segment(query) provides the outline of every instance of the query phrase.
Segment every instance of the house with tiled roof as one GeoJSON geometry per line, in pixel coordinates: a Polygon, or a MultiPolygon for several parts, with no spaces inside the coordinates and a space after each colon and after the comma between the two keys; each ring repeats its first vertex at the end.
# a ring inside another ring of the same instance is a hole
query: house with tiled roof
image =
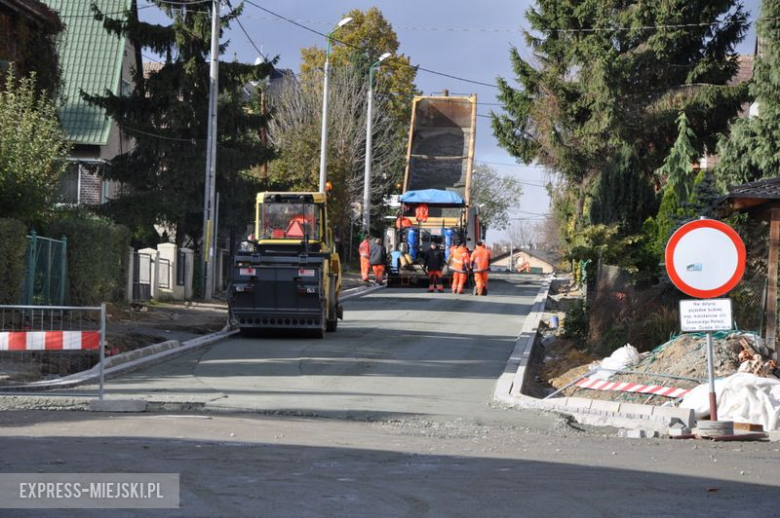
{"type": "Polygon", "coordinates": [[[59,107],[62,126],[73,146],[69,159],[71,164],[63,180],[60,201],[67,204],[84,205],[98,205],[113,197],[115,187],[102,177],[103,166],[114,157],[132,148],[133,140],[121,132],[116,122],[108,118],[104,110],[88,103],[81,96],[82,91],[88,94],[101,95],[107,90],[117,95],[133,91],[133,73],[139,66],[134,48],[129,40],[106,31],[100,21],[95,20],[91,7],[93,3],[105,14],[117,19],[131,8],[131,0],[42,0],[53,10],[57,12],[65,27],[59,46],[59,51],[63,83],[62,89],[63,99],[59,107]]]}

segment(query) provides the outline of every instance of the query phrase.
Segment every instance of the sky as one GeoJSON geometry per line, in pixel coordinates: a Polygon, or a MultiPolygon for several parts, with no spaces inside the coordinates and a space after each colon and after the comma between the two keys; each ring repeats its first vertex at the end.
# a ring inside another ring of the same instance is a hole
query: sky
{"type": "MultiPolygon", "coordinates": [[[[355,9],[365,11],[376,6],[396,31],[400,45],[399,53],[410,57],[411,63],[431,70],[471,81],[465,81],[421,71],[417,73],[416,86],[426,95],[448,90],[453,95],[476,94],[478,100],[475,161],[489,165],[500,174],[523,182],[524,194],[510,217],[526,221],[539,220],[549,209],[549,199],[543,186],[549,178],[543,168],[519,164],[499,146],[491,131],[489,115],[491,111],[500,111],[497,101],[496,77],[502,77],[511,81],[514,77],[509,58],[510,47],[516,46],[523,57],[529,56],[520,28],[529,26],[523,13],[536,2],[528,0],[425,0],[413,2],[409,0],[252,0],[244,6],[241,21],[249,37],[234,23],[221,42],[231,41],[225,56],[244,62],[254,62],[258,55],[255,45],[269,57],[279,56],[277,67],[299,71],[300,49],[312,46],[325,47],[325,37],[302,27],[307,27],[319,33],[329,33],[348,11],[355,9]]],[[[166,23],[167,19],[154,8],[141,10],[141,18],[157,23],[166,23]]],[[[749,34],[737,50],[746,54],[752,54],[756,31],[752,25],[749,34]]],[[[753,19],[757,16],[760,0],[747,0],[743,3],[753,19]]],[[[488,231],[488,242],[505,239],[505,232],[488,231]]],[[[139,0],[139,6],[148,5],[147,0],[139,0]]],[[[234,6],[242,0],[232,0],[234,6]]],[[[146,53],[145,59],[154,57],[146,53]]]]}

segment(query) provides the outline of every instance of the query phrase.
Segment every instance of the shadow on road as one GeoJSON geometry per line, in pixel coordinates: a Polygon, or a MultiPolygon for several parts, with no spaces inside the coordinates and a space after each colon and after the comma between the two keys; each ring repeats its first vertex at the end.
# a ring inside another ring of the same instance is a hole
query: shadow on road
{"type": "MultiPolygon", "coordinates": [[[[5,463],[18,473],[55,472],[164,472],[181,474],[181,509],[153,511],[156,516],[269,516],[292,517],[327,516],[469,516],[588,517],[622,516],[751,517],[776,515],[777,486],[715,479],[707,475],[687,476],[672,473],[577,464],[563,458],[558,462],[457,454],[424,454],[392,447],[374,448],[355,438],[362,446],[315,446],[232,439],[223,428],[224,440],[182,439],[160,439],[141,436],[67,437],[3,437],[5,463]]],[[[111,516],[141,516],[149,511],[127,509],[111,512],[111,516]]],[[[95,516],[106,511],[79,511],[79,516],[95,516]]],[[[196,427],[199,421],[183,420],[182,426],[196,427]]],[[[425,444],[437,444],[433,437],[425,444]]]]}

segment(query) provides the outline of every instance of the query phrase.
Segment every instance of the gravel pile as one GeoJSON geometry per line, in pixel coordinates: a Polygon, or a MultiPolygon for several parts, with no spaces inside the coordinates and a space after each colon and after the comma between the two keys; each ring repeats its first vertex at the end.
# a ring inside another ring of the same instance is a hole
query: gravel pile
{"type": "MultiPolygon", "coordinates": [[[[643,356],[639,363],[627,368],[633,371],[668,375],[691,379],[675,379],[649,375],[635,374],[614,374],[609,381],[621,383],[625,382],[686,388],[692,388],[707,380],[706,334],[685,334],[676,337],[643,356]]],[[[728,333],[713,333],[714,369],[716,378],[736,373],[740,365],[739,354],[743,348],[740,342],[743,338],[757,351],[766,357],[768,352],[761,338],[756,334],[744,332],[730,332],[728,333]]],[[[595,399],[661,404],[669,400],[665,397],[609,391],[591,390],[574,387],[564,390],[563,396],[580,396],[595,399]]],[[[559,388],[588,372],[595,364],[578,366],[550,381],[551,385],[559,388]]]]}

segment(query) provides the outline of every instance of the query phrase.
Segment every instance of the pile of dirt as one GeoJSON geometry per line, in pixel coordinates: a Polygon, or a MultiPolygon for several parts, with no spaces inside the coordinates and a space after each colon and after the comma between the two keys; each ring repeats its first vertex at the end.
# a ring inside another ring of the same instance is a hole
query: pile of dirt
{"type": "MultiPolygon", "coordinates": [[[[649,374],[615,374],[608,381],[613,382],[667,386],[686,389],[692,388],[707,380],[706,334],[686,334],[675,337],[650,352],[642,355],[640,362],[627,369],[636,372],[645,372],[649,374]],[[679,377],[680,379],[655,376],[651,374],[660,374],[679,377]]],[[[759,336],[752,333],[739,332],[713,333],[714,371],[716,377],[724,377],[736,373],[740,366],[739,354],[743,351],[742,340],[746,341],[753,349],[764,357],[768,357],[768,351],[759,336]]],[[[568,396],[583,396],[594,399],[640,402],[648,402],[648,395],[583,389],[576,387],[570,387],[561,394],[568,396]]],[[[596,362],[591,362],[585,365],[581,364],[557,376],[548,378],[550,385],[556,388],[560,388],[580,377],[596,366],[596,362]]],[[[661,404],[668,399],[657,396],[651,403],[661,404]]]]}

